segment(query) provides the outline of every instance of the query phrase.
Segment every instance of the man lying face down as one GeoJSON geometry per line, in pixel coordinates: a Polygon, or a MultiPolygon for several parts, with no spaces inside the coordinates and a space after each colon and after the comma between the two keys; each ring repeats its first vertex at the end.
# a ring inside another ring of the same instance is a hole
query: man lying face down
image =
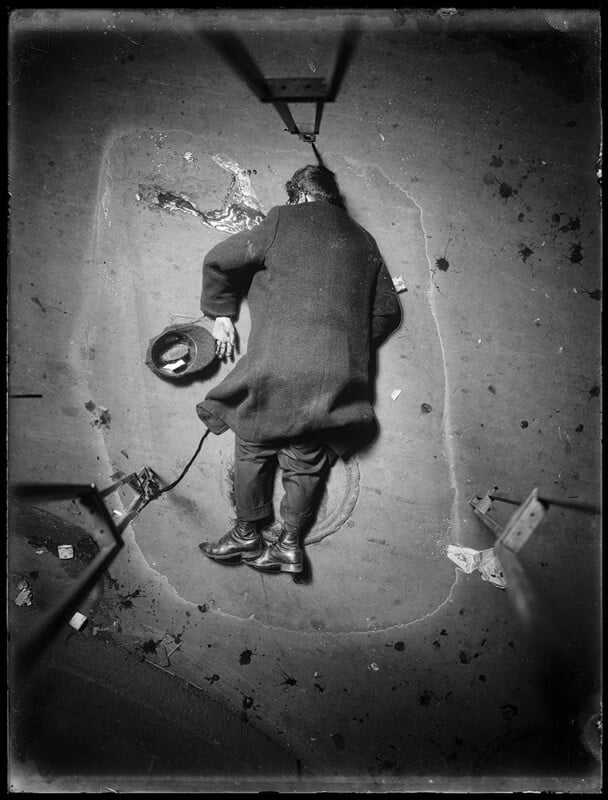
{"type": "Polygon", "coordinates": [[[401,307],[389,273],[372,236],[347,215],[333,173],[322,166],[304,166],[287,183],[288,204],[273,207],[263,221],[252,230],[236,233],[214,247],[204,259],[201,310],[213,319],[217,354],[224,359],[234,356],[235,324],[242,298],[246,295],[252,320],[247,350],[224,380],[214,387],[197,407],[198,416],[213,433],[219,434],[230,428],[235,434],[235,498],[237,517],[235,526],[215,543],[204,542],[199,547],[208,558],[232,564],[244,563],[257,570],[296,573],[303,570],[302,538],[313,520],[319,493],[333,456],[346,454],[357,432],[376,427],[370,399],[370,355],[401,322],[401,307]],[[276,543],[266,544],[257,526],[272,515],[274,476],[277,463],[281,470],[284,493],[280,506],[282,528],[276,543]]]}

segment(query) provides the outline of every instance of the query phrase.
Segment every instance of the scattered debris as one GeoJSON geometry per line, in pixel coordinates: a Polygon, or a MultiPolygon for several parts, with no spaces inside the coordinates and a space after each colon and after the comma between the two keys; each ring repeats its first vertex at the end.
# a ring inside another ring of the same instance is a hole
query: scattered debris
{"type": "Polygon", "coordinates": [[[464,572],[469,574],[476,570],[480,572],[483,580],[491,583],[501,589],[506,588],[506,582],[503,571],[493,548],[478,551],[471,548],[463,547],[455,545],[448,545],[447,550],[447,556],[464,572]]]}
{"type": "Polygon", "coordinates": [[[57,548],[58,557],[63,560],[72,559],[74,555],[74,550],[72,545],[59,545],[57,548]]]}
{"type": "Polygon", "coordinates": [[[403,292],[407,290],[403,277],[400,275],[392,279],[393,284],[395,289],[397,293],[403,292]]]}
{"type": "Polygon", "coordinates": [[[69,621],[69,625],[76,630],[81,630],[85,625],[87,621],[87,617],[80,612],[76,612],[69,621]]]}
{"type": "Polygon", "coordinates": [[[314,73],[316,72],[317,68],[316,63],[312,60],[307,60],[306,62],[310,70],[314,73]]]}
{"type": "Polygon", "coordinates": [[[396,400],[401,393],[403,391],[400,389],[394,389],[391,393],[391,398],[393,402],[396,400]]]}
{"type": "Polygon", "coordinates": [[[23,605],[31,606],[33,598],[31,587],[27,580],[22,579],[18,582],[17,587],[18,593],[15,602],[17,606],[25,606],[23,605]]]}
{"type": "Polygon", "coordinates": [[[421,412],[429,414],[432,410],[432,408],[430,404],[426,403],[422,403],[421,406],[421,412]]]}
{"type": "Polygon", "coordinates": [[[184,160],[191,162],[194,160],[194,157],[192,153],[192,152],[187,151],[189,152],[184,153],[183,156],[184,160]]]}
{"type": "Polygon", "coordinates": [[[379,667],[376,663],[371,663],[368,668],[376,672],[378,672],[380,668],[379,667]]]}

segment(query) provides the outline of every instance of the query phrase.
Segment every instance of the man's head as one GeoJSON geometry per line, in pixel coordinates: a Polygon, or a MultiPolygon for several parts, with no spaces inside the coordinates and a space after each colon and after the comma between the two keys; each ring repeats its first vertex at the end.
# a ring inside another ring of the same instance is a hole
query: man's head
{"type": "Polygon", "coordinates": [[[296,171],[292,177],[286,184],[286,188],[288,196],[288,204],[296,204],[309,198],[313,200],[324,200],[343,208],[344,204],[333,173],[323,166],[308,165],[296,171]]]}

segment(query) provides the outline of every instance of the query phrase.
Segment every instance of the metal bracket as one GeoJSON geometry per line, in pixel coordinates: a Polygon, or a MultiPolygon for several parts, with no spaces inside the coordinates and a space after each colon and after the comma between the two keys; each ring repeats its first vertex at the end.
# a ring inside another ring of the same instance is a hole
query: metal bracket
{"type": "Polygon", "coordinates": [[[497,538],[497,544],[507,547],[513,552],[518,552],[522,548],[542,519],[547,509],[547,505],[538,498],[538,489],[534,488],[528,497],[518,508],[509,520],[503,530],[498,522],[488,514],[495,500],[509,502],[506,498],[497,497],[495,493],[499,487],[494,487],[481,498],[474,496],[469,502],[475,513],[497,538]]]}
{"type": "Polygon", "coordinates": [[[131,473],[100,492],[100,497],[103,499],[125,486],[133,490],[135,495],[123,514],[114,513],[118,518],[115,522],[118,531],[122,532],[130,522],[142,509],[146,505],[161,494],[160,477],[149,467],[145,465],[139,473],[131,473]]]}
{"type": "Polygon", "coordinates": [[[298,135],[301,140],[311,143],[315,142],[320,127],[324,104],[335,100],[339,92],[341,84],[354,50],[359,34],[358,30],[352,28],[344,31],[338,46],[333,73],[327,82],[324,78],[265,78],[254,60],[236,35],[229,33],[218,33],[208,34],[204,37],[224,57],[227,62],[263,103],[271,103],[278,112],[290,133],[298,135]],[[314,124],[296,124],[287,103],[316,103],[314,124]]]}
{"type": "Polygon", "coordinates": [[[152,499],[161,494],[158,476],[148,467],[144,467],[140,472],[127,475],[109,487],[100,491],[95,484],[19,484],[14,487],[14,495],[17,500],[54,501],[78,498],[102,526],[98,537],[99,552],[75,580],[67,591],[16,644],[11,654],[19,668],[31,668],[40,654],[71,616],[111,564],[123,545],[122,532],[137,513],[152,499]],[[124,512],[115,519],[105,503],[105,498],[126,484],[137,494],[124,512]]]}

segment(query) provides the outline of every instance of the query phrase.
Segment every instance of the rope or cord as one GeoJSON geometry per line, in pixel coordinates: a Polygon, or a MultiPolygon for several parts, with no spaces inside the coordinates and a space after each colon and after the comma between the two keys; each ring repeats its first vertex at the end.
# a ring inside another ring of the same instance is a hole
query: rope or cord
{"type": "Polygon", "coordinates": [[[142,511],[152,500],[156,499],[165,493],[173,489],[184,477],[194,462],[200,452],[205,439],[210,432],[208,428],[203,435],[193,455],[176,480],[167,486],[161,489],[155,496],[148,499],[141,507],[138,513],[142,511]]]}
{"type": "Polygon", "coordinates": [[[200,452],[203,443],[210,431],[208,428],[203,435],[200,441],[194,454],[177,479],[172,483],[168,486],[160,490],[159,495],[169,491],[175,487],[182,479],[188,471],[192,465],[196,458],[200,452]]]}

